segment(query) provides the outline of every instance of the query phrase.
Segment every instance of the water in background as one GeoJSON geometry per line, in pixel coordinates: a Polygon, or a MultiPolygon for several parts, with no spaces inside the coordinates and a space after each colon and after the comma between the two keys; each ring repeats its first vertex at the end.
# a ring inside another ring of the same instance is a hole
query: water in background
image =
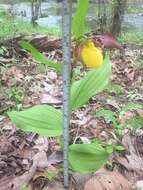
{"type": "MultiPolygon", "coordinates": [[[[62,4],[54,1],[49,1],[47,2],[43,2],[42,5],[41,9],[42,11],[42,15],[37,21],[38,24],[42,26],[49,27],[61,27],[61,23],[62,19],[61,15],[62,13],[62,4]]],[[[12,6],[9,4],[0,4],[0,9],[11,10],[14,15],[18,18],[25,21],[30,21],[31,17],[31,10],[30,3],[16,3],[18,4],[13,4],[12,6]]],[[[135,13],[136,14],[131,13],[133,14],[125,14],[123,25],[126,30],[130,30],[130,29],[143,32],[143,14],[139,14],[135,13]]],[[[94,30],[96,25],[97,25],[97,20],[96,13],[95,15],[96,10],[92,9],[92,11],[89,11],[88,19],[88,23],[91,29],[94,30]]],[[[143,6],[143,3],[142,5],[139,6],[143,6]]],[[[95,7],[97,7],[96,4],[95,7]]]]}

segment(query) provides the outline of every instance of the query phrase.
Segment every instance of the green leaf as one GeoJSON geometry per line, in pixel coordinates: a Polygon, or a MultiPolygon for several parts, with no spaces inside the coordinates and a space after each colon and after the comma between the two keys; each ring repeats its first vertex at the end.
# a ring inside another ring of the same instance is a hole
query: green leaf
{"type": "Polygon", "coordinates": [[[87,103],[90,98],[94,96],[98,93],[105,89],[109,81],[111,73],[111,63],[108,55],[107,57],[106,55],[103,66],[99,69],[95,70],[94,69],[88,72],[86,76],[82,79],[73,83],[71,87],[71,109],[74,110],[82,106],[86,103],[87,103]]]}
{"type": "Polygon", "coordinates": [[[60,172],[56,170],[54,171],[49,171],[51,170],[47,171],[46,176],[44,176],[48,178],[48,180],[52,181],[54,179],[58,176],[58,172],[60,172]]]}
{"type": "Polygon", "coordinates": [[[28,51],[32,54],[33,58],[40,63],[47,65],[52,68],[54,68],[57,72],[62,73],[63,65],[60,63],[54,62],[56,61],[49,60],[41,53],[28,42],[24,41],[22,42],[21,43],[22,48],[28,51]]]}
{"type": "Polygon", "coordinates": [[[62,124],[63,126],[62,117],[62,112],[56,109],[51,106],[45,105],[37,105],[27,110],[19,112],[15,111],[9,112],[8,114],[13,123],[15,123],[17,127],[27,132],[33,132],[43,136],[50,137],[58,136],[62,134],[62,124]]]}
{"type": "Polygon", "coordinates": [[[69,147],[69,159],[70,165],[72,170],[77,171],[83,173],[93,172],[96,171],[104,165],[107,161],[110,154],[106,149],[101,146],[101,144],[97,143],[93,143],[91,144],[74,144],[69,147]]]}
{"type": "Polygon", "coordinates": [[[124,88],[120,85],[112,83],[110,83],[107,87],[107,89],[106,90],[111,93],[120,94],[124,92],[124,88]]]}
{"type": "Polygon", "coordinates": [[[139,116],[134,116],[136,117],[132,117],[132,118],[127,120],[126,123],[126,124],[132,128],[136,129],[141,128],[143,128],[143,117],[139,116]]]}
{"type": "Polygon", "coordinates": [[[119,145],[115,145],[114,149],[117,151],[124,151],[125,149],[123,146],[119,145]]]}
{"type": "Polygon", "coordinates": [[[102,117],[106,120],[108,120],[112,122],[116,127],[117,125],[116,113],[115,113],[110,110],[102,109],[98,111],[97,111],[95,115],[97,116],[95,117],[102,117]]]}
{"type": "Polygon", "coordinates": [[[31,190],[29,188],[23,187],[19,190],[31,190]]]}
{"type": "Polygon", "coordinates": [[[0,49],[0,55],[3,55],[4,53],[4,51],[1,47],[0,49]]]}
{"type": "Polygon", "coordinates": [[[132,103],[129,103],[122,108],[121,111],[122,112],[126,112],[131,110],[142,109],[143,107],[143,105],[139,104],[140,103],[136,103],[130,102],[132,103]]]}
{"type": "Polygon", "coordinates": [[[85,29],[86,17],[87,11],[88,13],[89,4],[89,0],[84,0],[84,3],[83,0],[79,0],[78,3],[76,11],[73,19],[72,26],[73,34],[76,39],[81,38],[79,37],[83,36],[85,29]]]}
{"type": "Polygon", "coordinates": [[[5,17],[9,14],[4,10],[0,10],[0,17],[4,18],[5,17]]]}

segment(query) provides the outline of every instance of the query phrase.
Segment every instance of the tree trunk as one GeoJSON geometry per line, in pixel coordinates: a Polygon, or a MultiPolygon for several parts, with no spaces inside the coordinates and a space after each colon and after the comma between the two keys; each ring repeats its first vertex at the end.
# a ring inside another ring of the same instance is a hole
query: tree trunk
{"type": "Polygon", "coordinates": [[[106,4],[106,0],[101,0],[103,1],[99,0],[98,1],[98,22],[99,30],[100,32],[104,32],[107,31],[107,17],[106,4]]]}
{"type": "Polygon", "coordinates": [[[41,13],[41,6],[42,0],[32,0],[31,3],[31,22],[34,26],[37,25],[36,21],[41,13]]]}
{"type": "Polygon", "coordinates": [[[126,6],[127,0],[113,0],[112,15],[111,25],[110,30],[113,35],[117,37],[118,37],[121,32],[122,23],[124,16],[124,14],[126,6]]]}

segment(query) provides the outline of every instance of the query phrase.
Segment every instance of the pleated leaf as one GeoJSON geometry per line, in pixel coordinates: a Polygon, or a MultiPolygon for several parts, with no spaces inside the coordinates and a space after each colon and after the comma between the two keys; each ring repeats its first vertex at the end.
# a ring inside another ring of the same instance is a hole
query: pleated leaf
{"type": "Polygon", "coordinates": [[[15,111],[9,112],[8,114],[13,123],[15,123],[17,127],[23,130],[23,131],[30,132],[38,133],[38,134],[43,136],[50,137],[58,136],[62,134],[62,124],[63,126],[62,117],[62,113],[61,111],[56,109],[51,106],[45,105],[38,105],[24,111],[19,111],[21,112],[15,111]]]}
{"type": "Polygon", "coordinates": [[[73,18],[72,27],[74,37],[77,39],[82,36],[83,36],[83,35],[85,31],[86,15],[88,11],[89,5],[89,0],[79,0],[78,3],[77,8],[75,14],[73,18]]]}
{"type": "Polygon", "coordinates": [[[105,120],[110,121],[115,125],[113,126],[117,126],[118,125],[116,115],[116,113],[110,110],[104,109],[102,109],[96,112],[96,117],[101,118],[99,117],[103,117],[105,120]]]}
{"type": "Polygon", "coordinates": [[[52,68],[54,68],[57,72],[62,73],[63,65],[54,61],[48,59],[41,53],[28,42],[24,41],[22,42],[21,43],[21,47],[31,53],[33,57],[37,62],[47,65],[52,68]]]}
{"type": "Polygon", "coordinates": [[[113,151],[112,147],[111,146],[110,151],[107,149],[102,147],[101,144],[97,143],[94,143],[90,144],[74,144],[69,147],[69,160],[71,169],[78,172],[85,173],[94,172],[98,170],[100,168],[107,162],[108,158],[113,151]]]}
{"type": "Polygon", "coordinates": [[[80,80],[73,83],[71,87],[71,109],[74,110],[82,106],[87,103],[89,99],[98,93],[105,89],[109,81],[111,74],[111,63],[108,55],[107,57],[106,55],[103,66],[99,69],[97,70],[93,70],[89,71],[85,77],[80,80]]]}

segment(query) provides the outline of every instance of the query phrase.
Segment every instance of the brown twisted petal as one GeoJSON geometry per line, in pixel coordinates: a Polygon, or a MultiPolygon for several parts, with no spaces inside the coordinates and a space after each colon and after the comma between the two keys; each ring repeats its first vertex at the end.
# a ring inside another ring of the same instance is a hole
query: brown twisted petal
{"type": "Polygon", "coordinates": [[[100,49],[104,50],[104,45],[101,40],[100,38],[93,38],[93,40],[95,47],[99,47],[100,49]]]}
{"type": "Polygon", "coordinates": [[[72,68],[75,68],[78,60],[79,61],[81,62],[82,61],[81,58],[81,51],[83,44],[84,43],[76,43],[74,47],[73,48],[73,59],[72,68]]]}
{"type": "Polygon", "coordinates": [[[79,42],[81,43],[77,43],[74,48],[74,58],[78,61],[82,61],[81,58],[81,51],[85,42],[79,42]]]}
{"type": "Polygon", "coordinates": [[[120,44],[114,37],[111,33],[106,32],[106,33],[101,34],[97,35],[96,34],[93,38],[95,42],[96,45],[97,41],[101,43],[99,44],[102,44],[102,47],[109,49],[115,49],[113,48],[119,49],[123,49],[123,45],[120,44]]]}

